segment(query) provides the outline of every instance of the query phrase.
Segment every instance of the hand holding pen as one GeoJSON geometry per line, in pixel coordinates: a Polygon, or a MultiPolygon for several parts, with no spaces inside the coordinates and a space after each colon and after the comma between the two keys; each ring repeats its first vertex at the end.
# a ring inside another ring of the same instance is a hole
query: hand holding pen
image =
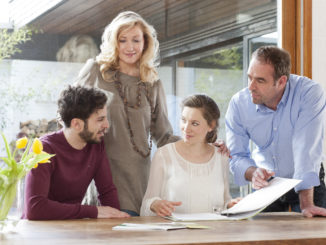
{"type": "Polygon", "coordinates": [[[252,179],[252,185],[254,189],[260,189],[267,186],[269,184],[269,180],[272,179],[275,174],[273,171],[262,168],[255,168],[257,169],[253,172],[252,179]]]}
{"type": "Polygon", "coordinates": [[[273,171],[262,168],[252,167],[254,166],[250,167],[246,170],[245,176],[247,180],[252,182],[252,187],[255,189],[260,189],[266,186],[268,186],[269,182],[268,182],[275,174],[273,171]]]}

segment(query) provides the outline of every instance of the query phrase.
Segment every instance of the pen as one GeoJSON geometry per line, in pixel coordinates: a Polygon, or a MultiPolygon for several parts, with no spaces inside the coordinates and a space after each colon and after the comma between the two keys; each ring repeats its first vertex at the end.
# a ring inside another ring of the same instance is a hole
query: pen
{"type": "Polygon", "coordinates": [[[274,179],[274,176],[272,176],[268,178],[267,181],[268,182],[269,182],[274,179]]]}

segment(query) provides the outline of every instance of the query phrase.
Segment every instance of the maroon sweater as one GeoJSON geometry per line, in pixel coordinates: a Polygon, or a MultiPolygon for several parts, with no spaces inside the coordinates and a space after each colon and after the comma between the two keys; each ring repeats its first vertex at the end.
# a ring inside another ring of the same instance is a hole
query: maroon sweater
{"type": "Polygon", "coordinates": [[[66,140],[62,130],[48,135],[41,139],[45,151],[56,155],[50,159],[51,163],[40,164],[37,168],[31,170],[27,176],[25,182],[25,204],[23,217],[32,220],[76,219],[83,218],[97,218],[98,212],[96,206],[81,205],[83,198],[92,179],[94,179],[99,195],[99,199],[102,206],[110,206],[119,209],[119,203],[116,188],[113,183],[111,173],[104,146],[104,142],[97,144],[88,144],[81,150],[74,149],[66,140]]]}

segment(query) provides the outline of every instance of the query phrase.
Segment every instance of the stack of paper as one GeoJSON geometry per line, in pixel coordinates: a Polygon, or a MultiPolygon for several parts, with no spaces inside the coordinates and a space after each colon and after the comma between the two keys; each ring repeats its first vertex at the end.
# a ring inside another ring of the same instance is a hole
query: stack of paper
{"type": "Polygon", "coordinates": [[[190,213],[192,214],[186,213],[187,214],[181,213],[173,213],[172,216],[168,216],[164,218],[166,218],[175,221],[198,221],[221,220],[238,220],[235,218],[233,218],[225,216],[220,214],[214,213],[190,213]]]}

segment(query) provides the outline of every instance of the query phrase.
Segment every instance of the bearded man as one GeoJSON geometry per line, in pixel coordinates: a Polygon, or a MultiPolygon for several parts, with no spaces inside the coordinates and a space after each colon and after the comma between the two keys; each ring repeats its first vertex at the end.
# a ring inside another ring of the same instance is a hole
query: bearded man
{"type": "Polygon", "coordinates": [[[70,86],[62,92],[58,101],[58,112],[64,124],[64,128],[56,132],[46,135],[41,138],[45,151],[55,155],[48,164],[41,164],[27,175],[25,183],[25,204],[23,217],[32,220],[55,220],[70,219],[93,218],[116,218],[129,217],[129,215],[120,211],[120,207],[116,188],[112,181],[112,177],[102,138],[109,126],[107,118],[106,107],[108,99],[105,93],[95,88],[76,86],[70,86]],[[97,206],[81,205],[83,198],[90,183],[94,179],[98,192],[101,206],[97,206]]]}

